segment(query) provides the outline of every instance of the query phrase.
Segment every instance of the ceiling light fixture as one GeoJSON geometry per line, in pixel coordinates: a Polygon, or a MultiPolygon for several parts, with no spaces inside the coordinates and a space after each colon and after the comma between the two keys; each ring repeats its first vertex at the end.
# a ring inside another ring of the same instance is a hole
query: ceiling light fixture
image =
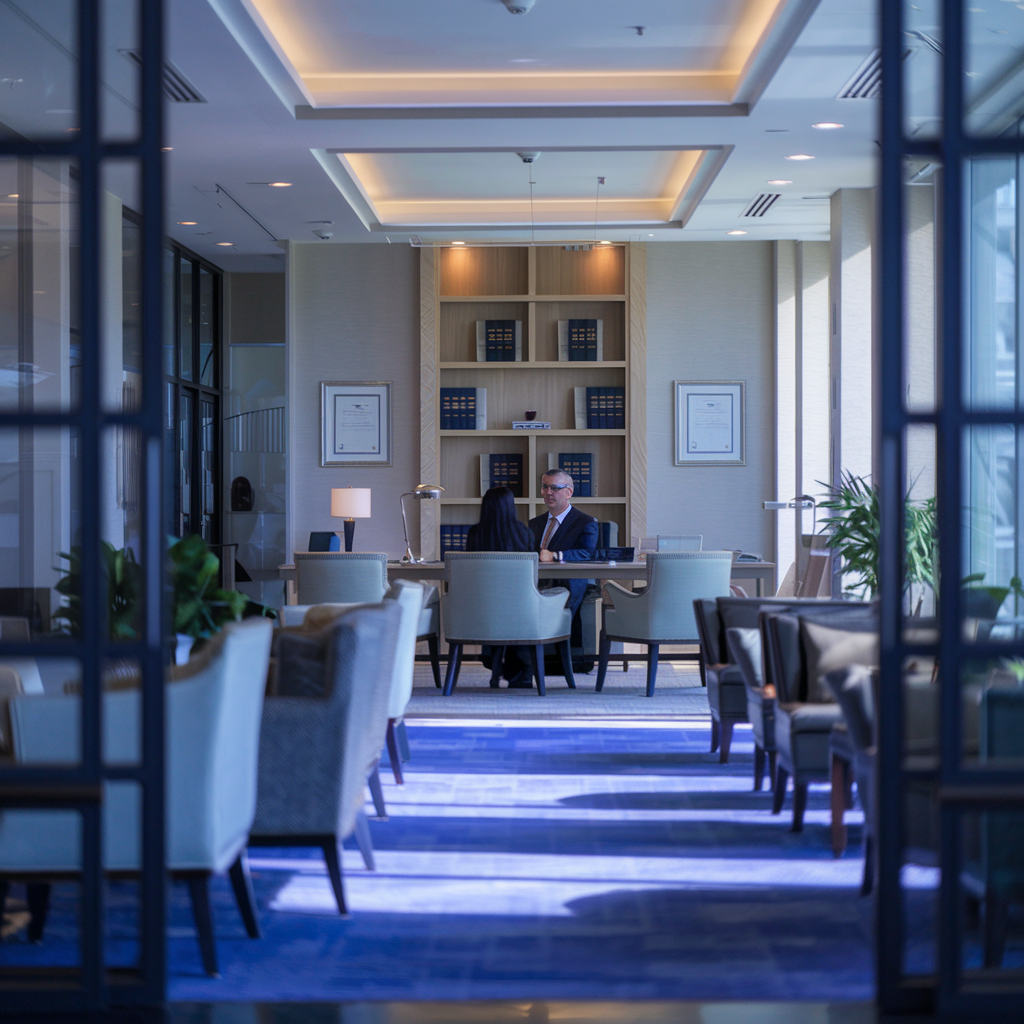
{"type": "Polygon", "coordinates": [[[535,0],[501,0],[509,12],[516,15],[520,15],[528,13],[534,5],[535,0]]]}
{"type": "Polygon", "coordinates": [[[782,186],[792,184],[792,180],[784,179],[769,179],[766,183],[773,186],[782,186]]]}
{"type": "Polygon", "coordinates": [[[17,193],[11,193],[13,194],[8,194],[6,197],[10,199],[14,199],[19,198],[19,194],[17,193]]]}
{"type": "Polygon", "coordinates": [[[222,246],[232,246],[236,243],[226,242],[219,242],[215,245],[222,246]]]}
{"type": "Polygon", "coordinates": [[[605,245],[610,245],[613,243],[609,240],[602,240],[601,239],[600,244],[605,245]]]}
{"type": "Polygon", "coordinates": [[[293,183],[287,182],[279,181],[277,182],[272,182],[268,183],[270,187],[291,187],[293,183]]]}
{"type": "Polygon", "coordinates": [[[465,241],[452,241],[451,244],[454,245],[458,245],[460,246],[465,245],[465,241]]]}
{"type": "Polygon", "coordinates": [[[173,151],[173,147],[167,146],[168,147],[163,147],[161,148],[161,152],[169,152],[173,151]]]}
{"type": "Polygon", "coordinates": [[[742,230],[731,230],[727,232],[726,231],[727,235],[737,236],[746,235],[748,231],[742,230]]]}
{"type": "Polygon", "coordinates": [[[178,224],[182,226],[196,226],[198,222],[192,221],[179,221],[178,224]]]}
{"type": "Polygon", "coordinates": [[[814,155],[804,154],[794,154],[785,156],[785,160],[798,161],[806,161],[815,159],[814,155]]]}
{"type": "Polygon", "coordinates": [[[831,130],[843,128],[843,124],[836,122],[827,122],[812,123],[812,128],[820,130],[831,130]]]}

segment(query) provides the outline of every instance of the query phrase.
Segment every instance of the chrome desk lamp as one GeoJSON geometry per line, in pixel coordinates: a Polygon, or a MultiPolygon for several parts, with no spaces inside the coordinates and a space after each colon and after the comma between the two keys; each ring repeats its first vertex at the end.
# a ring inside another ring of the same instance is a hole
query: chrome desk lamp
{"type": "Polygon", "coordinates": [[[409,540],[408,528],[404,501],[405,497],[410,496],[416,500],[427,499],[439,499],[445,489],[441,485],[431,484],[420,484],[412,491],[403,493],[400,498],[405,536],[406,546],[406,553],[401,562],[410,563],[422,563],[426,559],[414,557],[409,540]]]}

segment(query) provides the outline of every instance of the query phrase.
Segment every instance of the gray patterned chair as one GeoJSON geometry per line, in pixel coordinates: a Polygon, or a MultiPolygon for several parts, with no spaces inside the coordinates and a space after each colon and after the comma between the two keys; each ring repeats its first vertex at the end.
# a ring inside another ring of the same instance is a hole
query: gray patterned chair
{"type": "MultiPolygon", "coordinates": [[[[397,600],[354,608],[317,633],[285,633],[278,640],[278,693],[265,699],[259,754],[259,785],[255,819],[250,836],[250,846],[316,846],[322,849],[340,913],[346,913],[339,846],[345,838],[358,830],[364,854],[371,849],[363,808],[366,779],[380,757],[387,726],[389,694],[402,610],[397,600]]],[[[373,867],[371,852],[367,867],[373,867]]]]}
{"type": "MultiPolygon", "coordinates": [[[[296,552],[294,556],[297,575],[298,604],[305,607],[331,603],[375,603],[381,601],[388,590],[387,557],[385,553],[363,552],[296,552]]],[[[437,587],[427,587],[417,632],[417,641],[426,641],[436,688],[441,688],[439,636],[440,632],[439,594],[437,587]]],[[[294,619],[297,610],[286,610],[282,618],[283,625],[294,619]]]]}

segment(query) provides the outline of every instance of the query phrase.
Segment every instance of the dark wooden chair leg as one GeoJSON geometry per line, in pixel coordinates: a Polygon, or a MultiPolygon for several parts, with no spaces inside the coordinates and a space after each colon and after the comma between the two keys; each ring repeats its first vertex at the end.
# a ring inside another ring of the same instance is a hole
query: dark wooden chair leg
{"type": "Polygon", "coordinates": [[[503,662],[506,654],[506,646],[492,646],[491,649],[492,668],[489,683],[491,689],[499,689],[503,662]]]}
{"type": "Polygon", "coordinates": [[[396,784],[400,786],[404,784],[401,765],[401,761],[395,731],[395,720],[389,718],[386,733],[386,744],[390,761],[396,784]]]}
{"type": "Polygon", "coordinates": [[[542,697],[546,695],[544,670],[544,644],[529,647],[534,676],[536,680],[539,693],[542,697]]]}
{"type": "Polygon", "coordinates": [[[806,808],[808,796],[808,783],[798,783],[794,780],[793,816],[792,821],[791,831],[795,833],[802,832],[803,824],[803,820],[806,808]]]}
{"type": "Polygon", "coordinates": [[[246,853],[244,849],[229,870],[229,876],[236,900],[247,934],[251,938],[261,938],[261,932],[256,909],[256,902],[246,853]]]}
{"type": "Polygon", "coordinates": [[[658,667],[659,645],[653,643],[648,645],[647,671],[646,690],[646,696],[651,697],[654,695],[655,685],[658,667]]]}
{"type": "Polygon", "coordinates": [[[711,740],[710,753],[715,753],[718,749],[720,741],[720,725],[718,719],[712,716],[711,723],[711,740]]]}
{"type": "Polygon", "coordinates": [[[864,843],[864,863],[860,895],[867,896],[871,894],[873,890],[874,870],[874,846],[872,836],[866,835],[864,843]]]}
{"type": "Polygon", "coordinates": [[[322,845],[323,854],[340,915],[347,916],[348,913],[344,894],[342,866],[338,843],[335,836],[329,836],[324,838],[322,845]]]}
{"type": "Polygon", "coordinates": [[[354,834],[357,844],[363,858],[367,870],[374,871],[375,867],[374,850],[366,816],[361,809],[356,816],[354,834]]]}
{"type": "Polygon", "coordinates": [[[395,729],[401,760],[406,763],[411,760],[411,755],[405,723],[403,719],[399,719],[395,726],[395,729]]]}
{"type": "Polygon", "coordinates": [[[576,689],[575,679],[573,673],[570,640],[566,639],[558,644],[561,662],[566,681],[570,689],[576,689]]]}
{"type": "Polygon", "coordinates": [[[209,894],[209,873],[192,873],[187,876],[187,883],[189,888],[193,915],[203,964],[206,974],[212,977],[220,977],[218,967],[209,894]]]}
{"type": "Polygon", "coordinates": [[[47,882],[35,882],[26,884],[27,898],[27,904],[30,916],[27,932],[28,941],[32,943],[38,943],[42,941],[49,912],[51,885],[47,882]]]}
{"type": "Polygon", "coordinates": [[[449,644],[449,651],[445,682],[443,690],[443,696],[450,696],[457,682],[462,654],[462,644],[449,644]]]}
{"type": "Polygon", "coordinates": [[[833,856],[837,858],[842,856],[847,846],[847,831],[845,823],[846,797],[846,778],[849,767],[845,761],[833,754],[831,764],[831,779],[830,808],[831,812],[830,833],[833,856]]]}
{"type": "Polygon", "coordinates": [[[768,761],[769,781],[773,794],[775,789],[777,766],[777,752],[773,750],[768,752],[768,761]]]}
{"type": "Polygon", "coordinates": [[[607,672],[610,651],[611,640],[603,629],[600,635],[598,672],[595,690],[600,693],[603,689],[607,672]]]}
{"type": "Polygon", "coordinates": [[[786,769],[781,764],[776,766],[775,779],[775,786],[773,797],[772,814],[780,814],[784,803],[789,775],[786,769]]]}
{"type": "Polygon", "coordinates": [[[440,669],[439,638],[435,633],[427,637],[428,650],[435,686],[438,689],[442,688],[442,683],[440,669]]]}
{"type": "Polygon", "coordinates": [[[730,752],[734,726],[734,721],[730,719],[723,719],[720,725],[721,734],[720,747],[720,764],[727,764],[730,752]]]}
{"type": "Polygon", "coordinates": [[[374,771],[367,777],[368,784],[377,817],[381,819],[387,819],[387,814],[386,807],[379,775],[379,767],[375,767],[374,771]]]}
{"type": "Polygon", "coordinates": [[[755,792],[760,792],[763,788],[764,775],[766,764],[766,751],[760,746],[755,744],[754,762],[753,771],[753,788],[755,792]]]}

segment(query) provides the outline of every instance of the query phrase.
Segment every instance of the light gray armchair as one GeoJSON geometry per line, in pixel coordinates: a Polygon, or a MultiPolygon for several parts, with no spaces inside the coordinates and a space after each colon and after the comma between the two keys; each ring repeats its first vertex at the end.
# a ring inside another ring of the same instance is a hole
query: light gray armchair
{"type": "Polygon", "coordinates": [[[259,746],[259,792],[250,846],[316,846],[322,848],[340,914],[346,913],[339,846],[353,831],[362,830],[361,846],[369,841],[363,808],[367,776],[374,767],[384,745],[391,677],[403,610],[397,600],[347,610],[325,629],[315,633],[286,633],[278,639],[278,695],[266,698],[259,746]]]}
{"type": "MultiPolygon", "coordinates": [[[[298,604],[305,606],[333,603],[375,603],[382,600],[389,587],[387,572],[387,557],[385,553],[361,552],[296,552],[294,556],[298,580],[298,604]]],[[[439,640],[440,632],[439,595],[436,587],[427,587],[417,631],[417,641],[426,641],[436,688],[441,688],[439,640]]],[[[286,613],[282,621],[286,625],[295,613],[286,613]]]]}
{"type": "Polygon", "coordinates": [[[601,636],[599,665],[596,689],[599,693],[603,689],[612,641],[639,642],[648,645],[646,696],[654,696],[660,644],[698,643],[699,638],[694,613],[694,601],[729,595],[732,555],[730,551],[660,551],[647,553],[647,587],[641,592],[630,591],[614,583],[606,583],[606,591],[614,606],[606,609],[601,636]]]}
{"type": "MultiPolygon", "coordinates": [[[[256,805],[257,754],[272,627],[268,619],[253,619],[225,626],[188,664],[172,670],[166,688],[167,866],[174,876],[188,882],[203,963],[208,974],[217,975],[217,962],[208,892],[209,875],[228,870],[249,936],[260,936],[244,852],[256,805]]],[[[75,811],[6,810],[0,816],[0,898],[8,880],[39,882],[80,871],[80,820],[75,811]]],[[[80,755],[80,697],[73,694],[16,697],[10,706],[15,758],[21,765],[78,762],[80,755]]],[[[115,781],[105,785],[103,819],[104,869],[110,872],[138,872],[140,864],[141,807],[135,782],[115,781]]],[[[140,750],[141,692],[137,688],[103,694],[104,756],[109,763],[137,763],[140,750]]],[[[32,911],[45,918],[45,900],[32,911]]],[[[41,938],[42,920],[35,921],[35,936],[41,938]]]]}
{"type": "Polygon", "coordinates": [[[408,743],[405,735],[404,714],[412,694],[417,630],[423,605],[424,588],[421,584],[409,581],[399,580],[390,589],[385,599],[397,602],[403,608],[388,698],[387,748],[396,784],[404,784],[401,762],[409,759],[408,743]]]}
{"type": "MultiPolygon", "coordinates": [[[[506,646],[528,646],[540,697],[545,695],[544,644],[557,643],[568,687],[575,689],[569,645],[571,613],[566,606],[570,592],[562,587],[542,591],[537,588],[539,558],[536,553],[484,553],[448,552],[445,556],[446,589],[441,601],[444,631],[450,645],[444,695],[449,696],[457,683],[463,646],[477,643],[491,646],[494,665],[500,665],[506,646]]],[[[492,687],[497,679],[492,675],[492,687]]]]}

